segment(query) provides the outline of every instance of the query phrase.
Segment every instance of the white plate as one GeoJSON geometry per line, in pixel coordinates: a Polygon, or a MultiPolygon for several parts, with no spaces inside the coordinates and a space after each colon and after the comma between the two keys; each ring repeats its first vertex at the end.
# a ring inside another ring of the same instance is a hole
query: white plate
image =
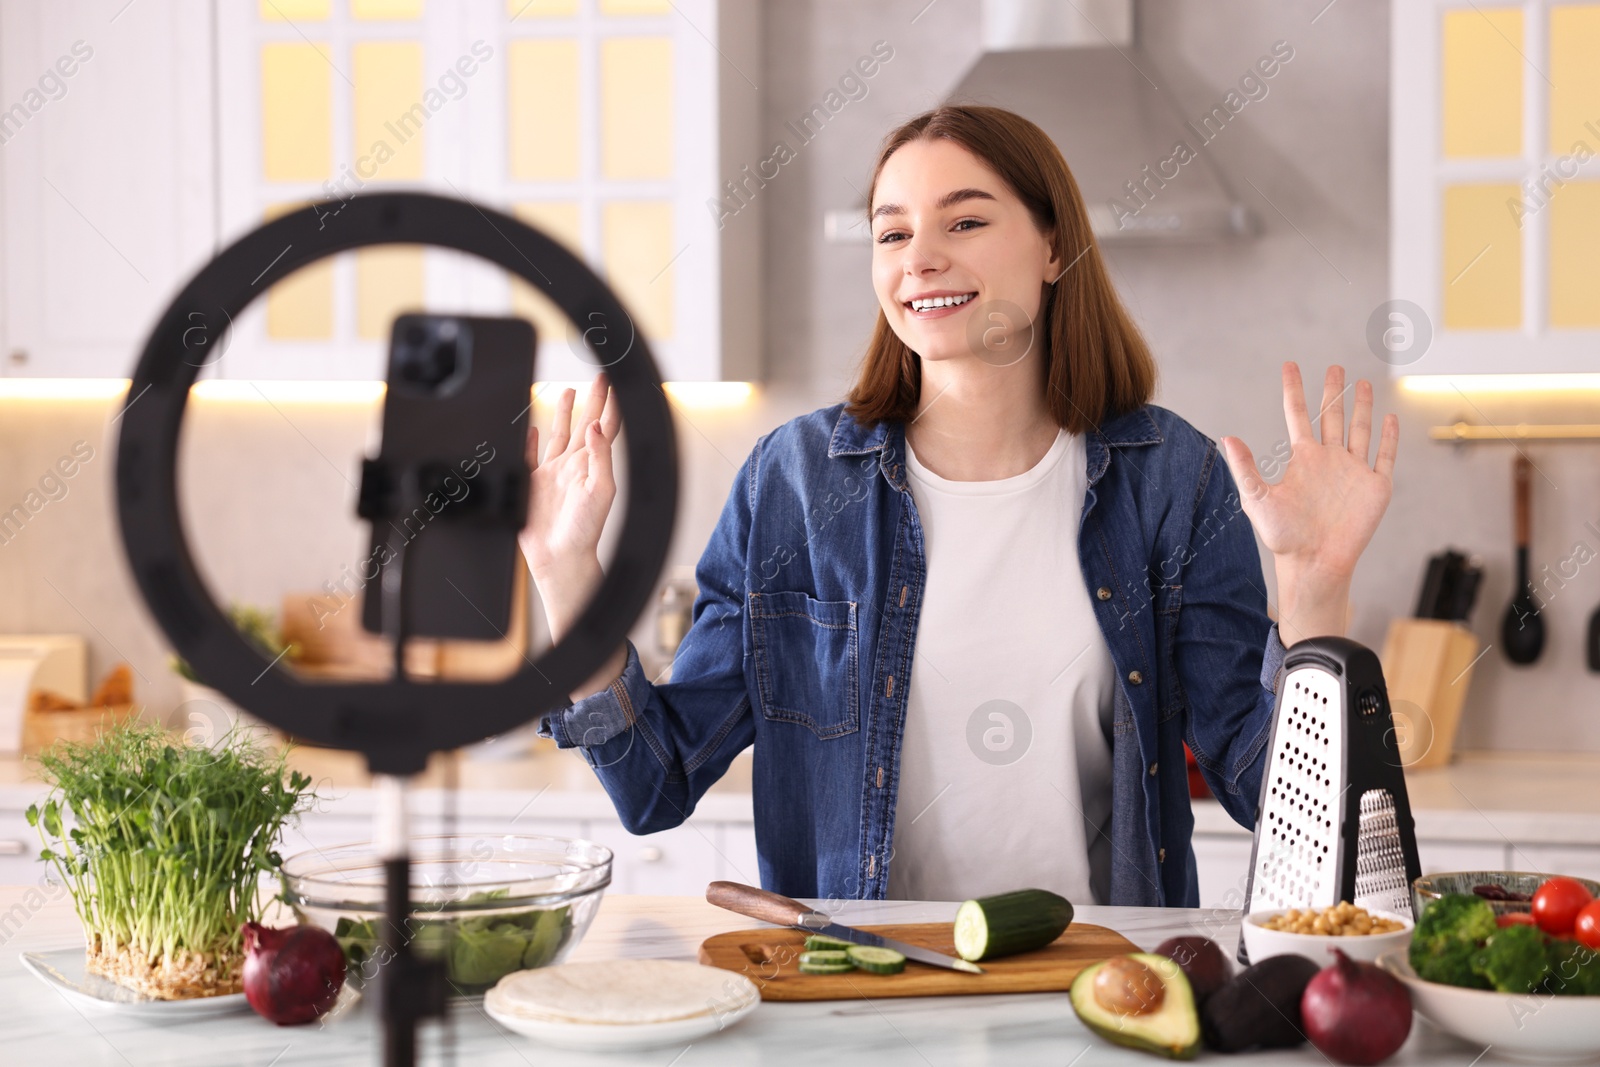
{"type": "Polygon", "coordinates": [[[746,977],[729,972],[730,976],[749,986],[747,1001],[725,1012],[712,1012],[683,1019],[647,1024],[598,1024],[540,1021],[497,1011],[486,998],[484,1008],[489,1017],[512,1031],[553,1047],[585,1051],[622,1051],[647,1049],[687,1043],[734,1025],[760,1006],[759,993],[746,977]]]}
{"type": "Polygon", "coordinates": [[[42,952],[22,952],[21,959],[23,966],[48,985],[75,1004],[93,1010],[167,1020],[193,1019],[250,1010],[244,993],[176,1000],[166,1000],[153,998],[86,971],[84,948],[78,947],[42,952]]]}
{"type": "Polygon", "coordinates": [[[1382,955],[1377,963],[1401,980],[1410,990],[1415,1011],[1440,1029],[1474,1043],[1492,1046],[1497,1055],[1535,1063],[1578,1063],[1600,1058],[1600,996],[1550,996],[1542,994],[1519,995],[1463,988],[1419,979],[1412,969],[1403,950],[1382,955]]]}

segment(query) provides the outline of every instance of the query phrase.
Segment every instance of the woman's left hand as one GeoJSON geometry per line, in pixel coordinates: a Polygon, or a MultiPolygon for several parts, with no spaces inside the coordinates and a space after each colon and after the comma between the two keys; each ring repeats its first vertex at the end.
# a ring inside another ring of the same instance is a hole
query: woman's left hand
{"type": "Polygon", "coordinates": [[[1373,536],[1390,499],[1399,432],[1397,415],[1384,416],[1375,464],[1368,463],[1374,393],[1370,382],[1363,379],[1356,382],[1354,410],[1346,440],[1343,396],[1346,391],[1344,369],[1336,364],[1327,370],[1321,407],[1321,442],[1315,436],[1297,363],[1288,360],[1282,367],[1284,406],[1291,455],[1282,479],[1276,485],[1265,482],[1248,447],[1240,438],[1223,436],[1219,443],[1242,496],[1242,507],[1277,564],[1280,583],[1286,573],[1315,574],[1328,581],[1348,581],[1363,550],[1373,536]]]}

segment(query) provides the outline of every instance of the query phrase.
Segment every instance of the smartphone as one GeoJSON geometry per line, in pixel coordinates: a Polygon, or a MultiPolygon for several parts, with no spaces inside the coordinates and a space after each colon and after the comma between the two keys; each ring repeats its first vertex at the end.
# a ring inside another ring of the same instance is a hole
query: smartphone
{"type": "Polygon", "coordinates": [[[510,629],[515,569],[520,565],[518,534],[526,518],[529,473],[525,452],[536,337],[533,326],[525,319],[405,313],[394,321],[390,342],[379,456],[365,462],[359,512],[372,523],[371,558],[364,567],[363,628],[375,633],[384,632],[384,576],[405,557],[403,575],[409,636],[469,640],[500,640],[510,629]]]}

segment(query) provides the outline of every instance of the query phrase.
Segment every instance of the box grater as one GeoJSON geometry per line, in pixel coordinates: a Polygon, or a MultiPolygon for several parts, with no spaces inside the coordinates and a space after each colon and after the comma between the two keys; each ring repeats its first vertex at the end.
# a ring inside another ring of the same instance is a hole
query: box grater
{"type": "MultiPolygon", "coordinates": [[[[1341,637],[1324,636],[1297,642],[1285,655],[1262,785],[1243,914],[1278,908],[1323,908],[1344,900],[1372,910],[1412,915],[1410,883],[1421,874],[1412,816],[1381,665],[1376,655],[1364,646],[1341,637]]],[[[1238,960],[1248,963],[1241,938],[1238,960]]]]}

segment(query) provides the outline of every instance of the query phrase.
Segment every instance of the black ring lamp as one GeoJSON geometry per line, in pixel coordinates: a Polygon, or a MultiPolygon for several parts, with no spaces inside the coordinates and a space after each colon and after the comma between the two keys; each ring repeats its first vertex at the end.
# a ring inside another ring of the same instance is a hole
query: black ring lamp
{"type": "Polygon", "coordinates": [[[457,748],[506,731],[567,702],[567,695],[605,662],[646,607],[665,560],[677,499],[677,456],[670,412],[649,347],[604,281],[554,240],[511,216],[458,199],[418,193],[379,193],[310,205],[261,226],[232,243],[194,276],[161,315],[140,356],[121,415],[115,489],[122,540],[136,584],[172,646],[208,683],[262,719],[316,745],[363,752],[376,774],[407,775],[423,771],[429,753],[457,748]],[[198,340],[215,342],[252,302],[293,271],[341,251],[394,243],[431,245],[476,255],[519,277],[550,298],[575,325],[611,381],[627,432],[628,479],[624,522],[612,564],[571,632],[531,664],[498,682],[408,681],[402,674],[385,681],[311,681],[279,668],[237,630],[209,593],[194,564],[179,516],[175,473],[179,432],[190,388],[206,360],[193,360],[198,340]],[[601,353],[610,326],[629,346],[620,358],[601,353]]]}

